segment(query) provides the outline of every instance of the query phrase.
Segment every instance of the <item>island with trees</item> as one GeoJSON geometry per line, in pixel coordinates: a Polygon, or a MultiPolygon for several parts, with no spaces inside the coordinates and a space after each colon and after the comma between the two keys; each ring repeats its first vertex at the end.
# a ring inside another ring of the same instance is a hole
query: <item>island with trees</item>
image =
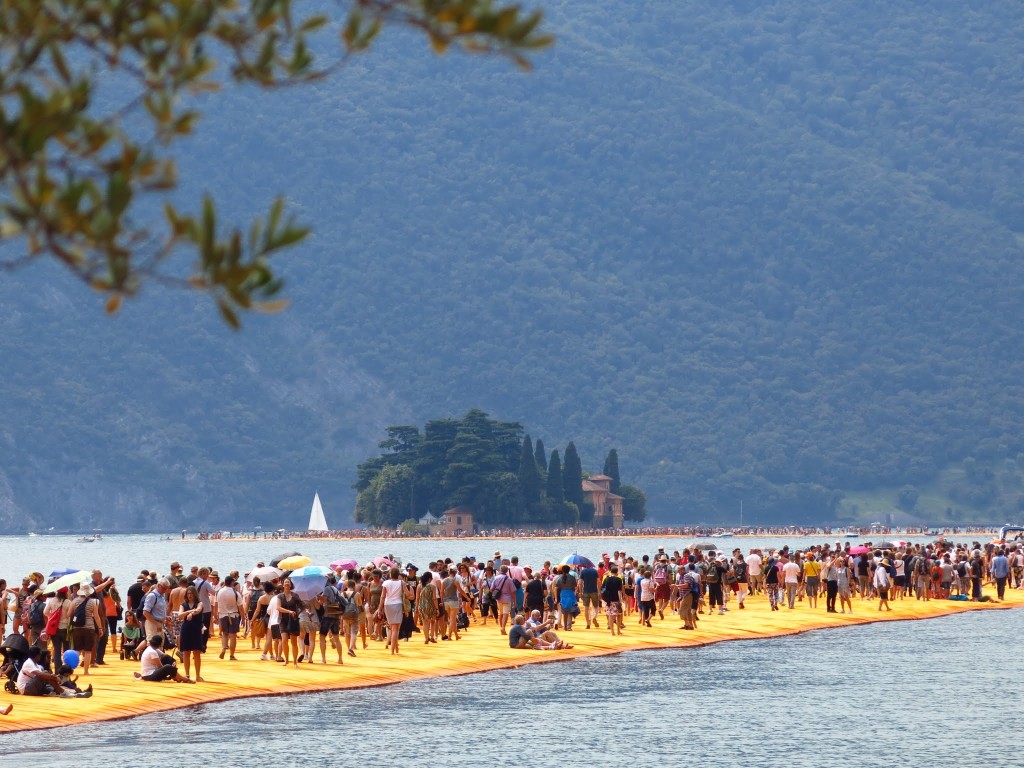
{"type": "Polygon", "coordinates": [[[621,482],[617,449],[608,451],[601,473],[591,476],[585,472],[574,442],[569,441],[561,454],[557,448],[548,452],[540,438],[534,441],[519,422],[493,420],[483,410],[471,409],[463,417],[428,420],[422,429],[409,425],[388,426],[386,439],[378,443],[383,452],[362,462],[357,469],[355,522],[375,528],[413,527],[442,521],[447,510],[464,510],[475,529],[499,527],[539,528],[571,525],[596,528],[622,527],[625,522],[640,522],[646,518],[646,497],[641,489],[621,482]]]}

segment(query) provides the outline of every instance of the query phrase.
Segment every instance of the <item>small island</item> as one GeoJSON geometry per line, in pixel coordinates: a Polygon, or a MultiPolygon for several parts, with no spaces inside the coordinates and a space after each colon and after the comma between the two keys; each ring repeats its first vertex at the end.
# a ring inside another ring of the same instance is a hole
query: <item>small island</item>
{"type": "Polygon", "coordinates": [[[642,522],[646,517],[646,496],[641,489],[621,482],[617,450],[609,449],[601,473],[586,473],[574,443],[570,439],[561,455],[557,448],[548,453],[541,439],[534,441],[519,422],[495,421],[480,409],[470,409],[464,417],[430,420],[421,429],[408,425],[386,427],[388,438],[378,443],[383,452],[359,464],[354,488],[358,493],[354,515],[355,523],[382,529],[398,527],[402,532],[450,536],[471,535],[490,528],[540,529],[569,526],[589,527],[596,530],[623,528],[625,522],[642,522]]]}

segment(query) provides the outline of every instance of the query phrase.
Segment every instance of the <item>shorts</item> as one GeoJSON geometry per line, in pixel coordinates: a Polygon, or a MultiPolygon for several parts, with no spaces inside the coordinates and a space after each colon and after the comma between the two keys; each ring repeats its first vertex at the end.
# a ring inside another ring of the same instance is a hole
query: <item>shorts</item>
{"type": "Polygon", "coordinates": [[[320,626],[319,630],[321,635],[338,635],[340,628],[340,616],[324,616],[320,621],[320,626]]]}
{"type": "Polygon", "coordinates": [[[498,610],[501,615],[511,615],[511,601],[499,601],[498,606],[498,610]]]}
{"type": "Polygon", "coordinates": [[[814,597],[818,596],[820,585],[820,577],[807,577],[805,585],[807,596],[814,597]]]}
{"type": "Polygon", "coordinates": [[[457,600],[453,601],[445,600],[444,603],[444,607],[446,611],[452,610],[457,611],[461,608],[461,603],[457,600]]]}
{"type": "Polygon", "coordinates": [[[897,575],[895,578],[895,587],[906,587],[906,575],[897,575]]]}
{"type": "Polygon", "coordinates": [[[607,602],[605,605],[605,612],[608,618],[613,618],[618,617],[621,613],[621,604],[616,601],[614,602],[607,602]]]}
{"type": "Polygon", "coordinates": [[[655,597],[656,600],[665,600],[669,599],[671,591],[671,586],[668,584],[660,584],[656,586],[655,597]]]}
{"type": "Polygon", "coordinates": [[[240,616],[235,615],[233,616],[225,616],[220,618],[219,622],[221,633],[225,635],[230,634],[236,634],[239,632],[240,624],[240,616]]]}
{"type": "Polygon", "coordinates": [[[270,631],[271,638],[274,640],[278,640],[282,639],[282,630],[280,624],[274,624],[269,627],[270,631]]]}
{"type": "Polygon", "coordinates": [[[94,652],[96,648],[98,634],[95,628],[75,627],[73,630],[72,646],[75,651],[84,652],[82,651],[94,652]]]}
{"type": "Polygon", "coordinates": [[[889,588],[885,587],[877,587],[878,597],[879,595],[880,600],[888,600],[889,596],[889,588]]]}
{"type": "Polygon", "coordinates": [[[385,604],[383,607],[387,623],[392,625],[401,624],[403,616],[403,607],[402,603],[396,603],[394,604],[385,604]]]}
{"type": "Polygon", "coordinates": [[[600,608],[600,601],[598,593],[582,593],[582,601],[584,608],[589,607],[600,608]]]}
{"type": "Polygon", "coordinates": [[[314,621],[304,620],[300,620],[299,625],[299,635],[315,635],[319,631],[320,625],[319,620],[314,621]]]}

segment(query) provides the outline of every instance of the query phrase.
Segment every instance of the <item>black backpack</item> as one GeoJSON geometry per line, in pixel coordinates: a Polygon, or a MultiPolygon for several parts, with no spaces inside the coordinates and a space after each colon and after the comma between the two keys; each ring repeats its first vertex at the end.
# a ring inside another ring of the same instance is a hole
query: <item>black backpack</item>
{"type": "Polygon", "coordinates": [[[71,626],[81,628],[86,626],[88,616],[87,612],[91,601],[87,599],[82,601],[78,607],[74,611],[71,618],[71,626]]]}
{"type": "Polygon", "coordinates": [[[45,605],[44,601],[35,598],[29,608],[29,621],[30,625],[37,625],[45,622],[44,611],[45,605]]]}

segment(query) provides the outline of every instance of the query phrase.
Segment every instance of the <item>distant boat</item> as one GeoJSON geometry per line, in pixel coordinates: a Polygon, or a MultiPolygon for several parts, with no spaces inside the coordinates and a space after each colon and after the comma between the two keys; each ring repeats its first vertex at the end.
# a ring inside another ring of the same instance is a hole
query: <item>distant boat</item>
{"type": "Polygon", "coordinates": [[[35,532],[29,532],[27,535],[30,537],[35,537],[39,536],[39,534],[35,532]]]}
{"type": "Polygon", "coordinates": [[[836,531],[834,535],[837,537],[850,538],[858,538],[860,535],[858,531],[842,530],[843,529],[836,531]]]}
{"type": "Polygon", "coordinates": [[[322,506],[317,492],[314,497],[309,520],[308,531],[328,531],[330,530],[327,524],[322,506]]]}
{"type": "Polygon", "coordinates": [[[722,538],[731,537],[735,536],[735,531],[724,531],[722,532],[715,533],[711,535],[711,538],[722,538]]]}
{"type": "Polygon", "coordinates": [[[91,536],[84,536],[76,540],[80,543],[91,543],[95,541],[97,537],[91,536]]]}

